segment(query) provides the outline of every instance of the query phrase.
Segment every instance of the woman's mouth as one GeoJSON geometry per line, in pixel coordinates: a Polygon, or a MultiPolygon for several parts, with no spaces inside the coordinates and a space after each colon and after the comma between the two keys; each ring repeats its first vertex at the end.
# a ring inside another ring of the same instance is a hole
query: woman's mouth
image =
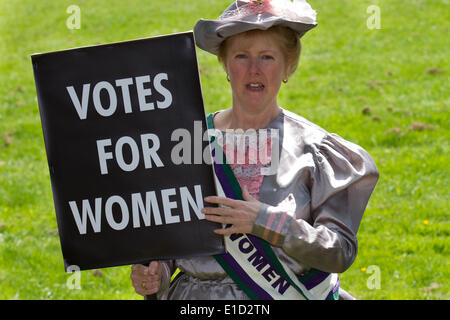
{"type": "Polygon", "coordinates": [[[262,83],[258,83],[256,82],[254,83],[250,83],[246,85],[246,88],[251,91],[262,91],[265,87],[262,83]]]}

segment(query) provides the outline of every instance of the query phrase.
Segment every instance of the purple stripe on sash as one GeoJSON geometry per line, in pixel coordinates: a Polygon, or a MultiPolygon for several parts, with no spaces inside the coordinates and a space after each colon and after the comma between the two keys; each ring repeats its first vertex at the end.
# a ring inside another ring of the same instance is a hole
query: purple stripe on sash
{"type": "Polygon", "coordinates": [[[319,271],[321,272],[319,272],[309,279],[307,281],[303,282],[304,286],[309,290],[313,288],[319,284],[327,278],[330,274],[330,273],[319,271]]]}
{"type": "Polygon", "coordinates": [[[332,295],[333,294],[339,289],[340,283],[340,279],[338,275],[336,284],[332,291],[332,295]]]}
{"type": "Polygon", "coordinates": [[[233,257],[229,254],[224,254],[222,255],[221,255],[223,259],[228,265],[246,285],[261,299],[264,300],[273,300],[273,298],[262,289],[258,284],[254,282],[240,266],[233,257]]]}
{"type": "MultiPolygon", "coordinates": [[[[330,300],[331,298],[336,292],[339,288],[340,283],[340,279],[341,278],[337,277],[337,281],[335,286],[334,287],[330,292],[327,297],[326,300],[330,300]]],[[[339,300],[339,299],[340,298],[336,299],[339,300]]]]}
{"type": "Polygon", "coordinates": [[[226,197],[230,198],[235,199],[236,197],[232,188],[230,184],[227,179],[226,175],[222,167],[222,165],[214,163],[214,167],[216,175],[219,181],[226,196],[226,197]]]}

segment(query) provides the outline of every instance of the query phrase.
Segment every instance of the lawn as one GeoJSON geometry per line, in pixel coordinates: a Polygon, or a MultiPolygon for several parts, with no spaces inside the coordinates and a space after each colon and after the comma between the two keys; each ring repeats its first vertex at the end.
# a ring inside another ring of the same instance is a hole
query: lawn
{"type": "MultiPolygon", "coordinates": [[[[280,105],[365,148],[375,160],[380,171],[380,179],[367,208],[358,233],[359,253],[352,267],[341,275],[341,286],[360,299],[450,299],[449,146],[449,91],[449,42],[450,13],[448,0],[371,0],[309,0],[318,15],[319,26],[304,37],[302,55],[298,71],[281,90],[279,100],[280,105]],[[380,28],[370,29],[367,22],[373,13],[366,10],[372,4],[380,9],[380,28]]],[[[0,299],[141,299],[134,293],[129,278],[130,266],[81,272],[79,289],[71,289],[74,278],[64,272],[50,182],[30,57],[34,53],[127,40],[191,30],[199,18],[215,18],[231,2],[222,0],[153,0],[149,1],[91,0],[68,1],[64,0],[0,0],[0,299]],[[65,9],[75,3],[81,10],[81,29],[70,29],[65,25],[69,15],[65,9]]],[[[231,101],[227,81],[216,58],[198,49],[198,55],[205,105],[208,112],[228,107],[231,101]]]]}

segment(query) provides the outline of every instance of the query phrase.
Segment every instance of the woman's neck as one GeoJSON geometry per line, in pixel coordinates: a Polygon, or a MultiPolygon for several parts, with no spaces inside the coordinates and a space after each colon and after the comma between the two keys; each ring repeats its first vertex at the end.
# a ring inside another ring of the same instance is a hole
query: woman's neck
{"type": "Polygon", "coordinates": [[[245,109],[234,105],[231,109],[228,109],[226,114],[224,114],[224,122],[222,122],[227,129],[241,129],[245,131],[249,129],[253,129],[257,130],[259,129],[266,128],[271,122],[277,118],[281,110],[281,108],[277,105],[273,107],[261,110],[245,109]]]}

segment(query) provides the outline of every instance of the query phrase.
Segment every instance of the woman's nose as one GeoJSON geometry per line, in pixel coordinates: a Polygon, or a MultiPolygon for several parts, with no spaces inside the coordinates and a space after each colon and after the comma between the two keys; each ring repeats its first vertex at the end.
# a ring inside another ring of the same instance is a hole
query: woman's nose
{"type": "Polygon", "coordinates": [[[249,65],[249,69],[250,73],[255,74],[259,74],[260,72],[260,63],[258,59],[256,58],[251,58],[250,61],[249,65]]]}

